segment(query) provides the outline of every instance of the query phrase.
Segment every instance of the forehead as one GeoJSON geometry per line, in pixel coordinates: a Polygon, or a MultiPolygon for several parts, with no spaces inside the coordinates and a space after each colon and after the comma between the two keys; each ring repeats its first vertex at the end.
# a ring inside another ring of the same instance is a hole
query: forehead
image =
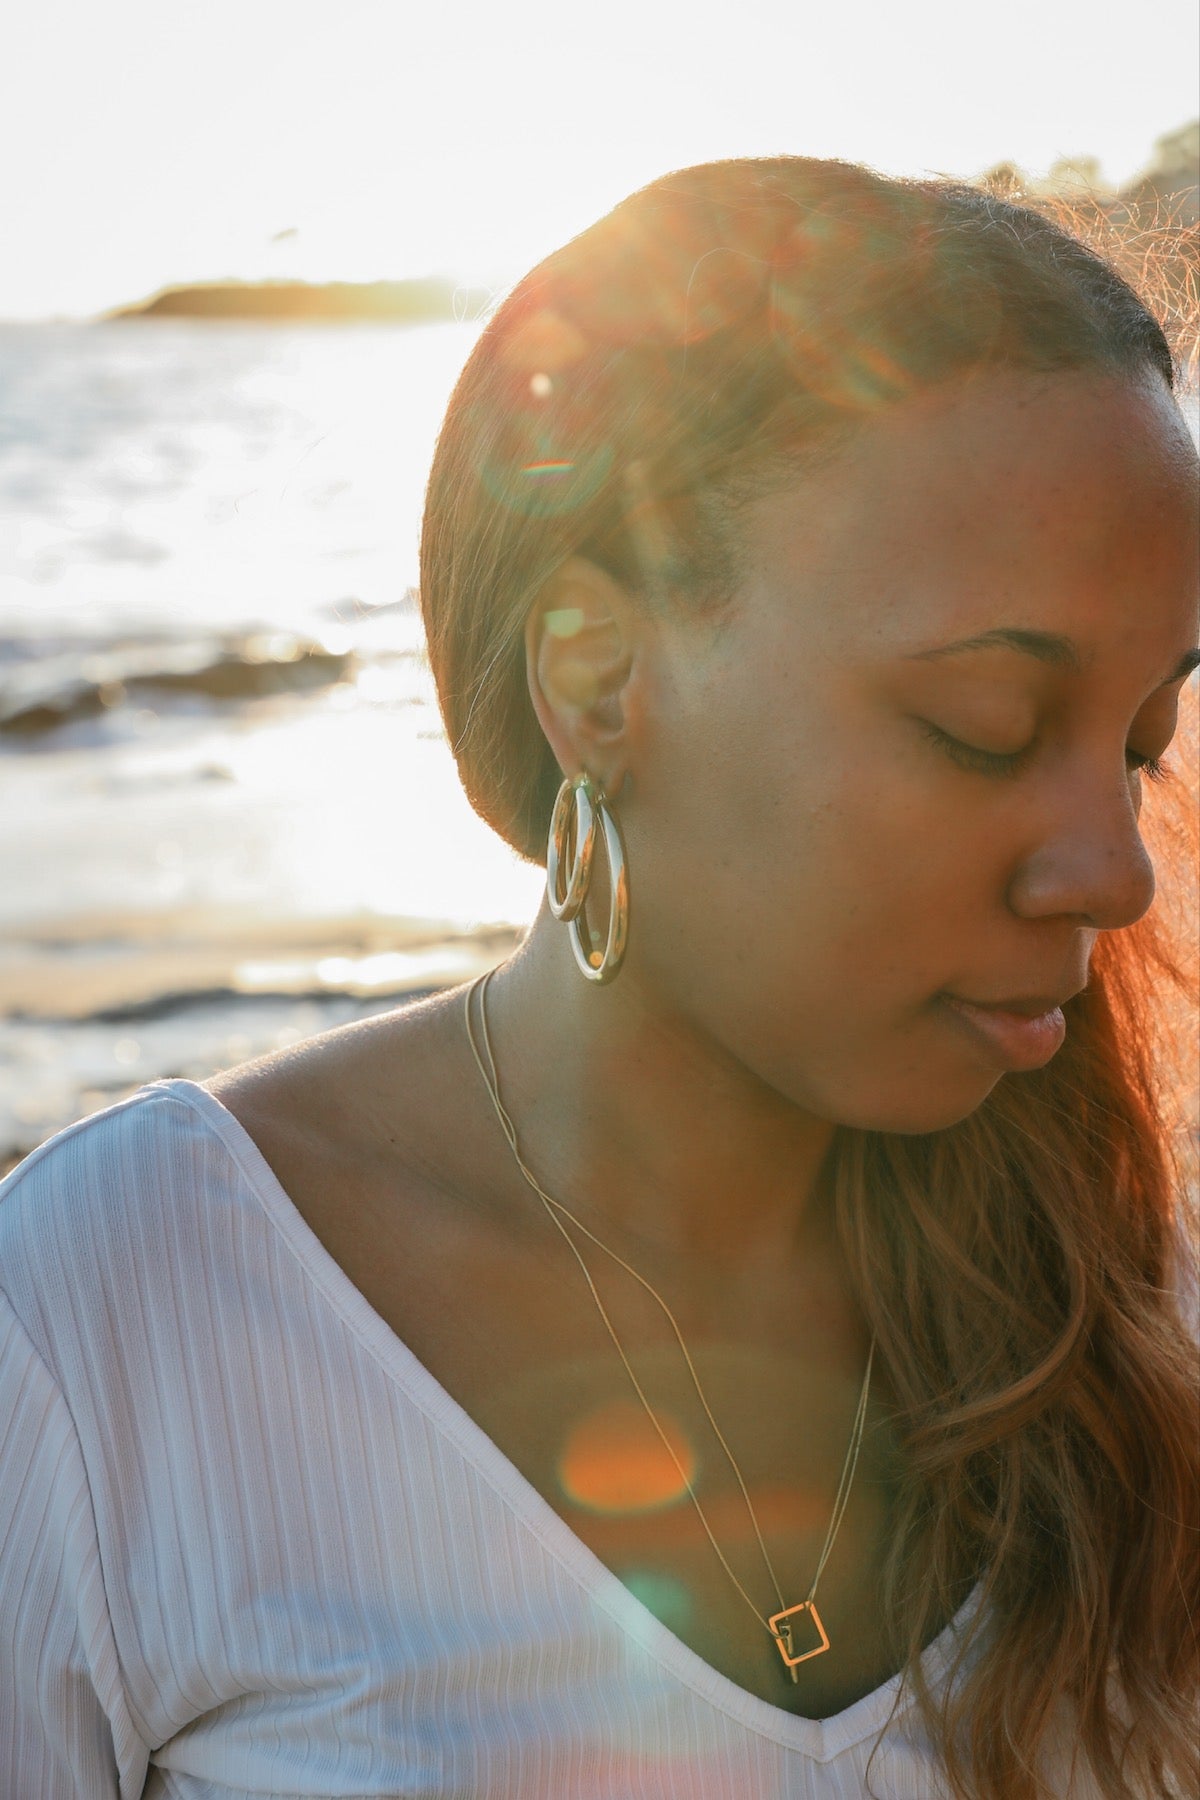
{"type": "Polygon", "coordinates": [[[911,654],[939,641],[1004,628],[1059,633],[1079,643],[1085,659],[1140,641],[1152,657],[1158,642],[1194,641],[1200,543],[1193,444],[1173,400],[1157,378],[1138,381],[1074,372],[1058,375],[993,374],[895,406],[862,429],[846,452],[826,467],[757,503],[747,518],[745,591],[757,590],[767,615],[787,611],[814,651],[844,660],[911,654]]]}

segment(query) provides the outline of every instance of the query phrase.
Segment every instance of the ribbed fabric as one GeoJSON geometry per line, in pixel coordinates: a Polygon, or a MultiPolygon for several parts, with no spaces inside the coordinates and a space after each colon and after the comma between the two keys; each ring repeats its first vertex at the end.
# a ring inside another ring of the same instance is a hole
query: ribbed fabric
{"type": "MultiPolygon", "coordinates": [[[[934,1759],[906,1706],[885,1732],[899,1677],[829,1720],[805,1721],[748,1694],[700,1660],[627,1592],[396,1337],[314,1236],[239,1123],[201,1087],[165,1081],[54,1138],[0,1185],[0,1794],[3,1800],[290,1797],[438,1796],[438,1800],[863,1800],[941,1800],[934,1759]]],[[[924,1655],[928,1677],[937,1682],[979,1590],[924,1655]]]]}

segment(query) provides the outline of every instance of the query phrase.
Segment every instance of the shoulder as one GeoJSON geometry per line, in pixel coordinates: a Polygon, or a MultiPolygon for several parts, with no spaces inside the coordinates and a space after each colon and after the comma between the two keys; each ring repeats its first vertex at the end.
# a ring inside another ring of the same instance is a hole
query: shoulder
{"type": "Polygon", "coordinates": [[[251,1138],[285,1190],[309,1222],[381,1180],[395,1193],[416,1193],[423,1187],[471,1186],[477,1165],[471,1150],[471,1073],[462,1018],[463,989],[446,991],[318,1036],[277,1054],[215,1076],[204,1087],[251,1138]]]}
{"type": "Polygon", "coordinates": [[[462,989],[427,995],[386,1012],[327,1031],[288,1048],[217,1074],[202,1085],[237,1117],[267,1121],[286,1118],[317,1131],[343,1116],[364,1117],[380,1107],[393,1114],[408,1098],[443,1085],[446,1048],[461,1035],[462,989]]]}
{"type": "Polygon", "coordinates": [[[187,1262],[219,1214],[257,1204],[256,1169],[235,1123],[207,1093],[188,1081],[159,1082],[59,1133],[24,1160],[0,1185],[0,1289],[47,1360],[54,1363],[53,1344],[71,1319],[126,1312],[136,1295],[158,1295],[184,1278],[187,1262]]]}
{"type": "Polygon", "coordinates": [[[12,1250],[15,1238],[79,1228],[116,1211],[127,1213],[134,1198],[210,1172],[214,1161],[229,1163],[231,1147],[222,1141],[218,1108],[196,1083],[170,1079],[141,1089],[137,1093],[58,1132],[23,1160],[0,1183],[0,1248],[12,1250]]]}

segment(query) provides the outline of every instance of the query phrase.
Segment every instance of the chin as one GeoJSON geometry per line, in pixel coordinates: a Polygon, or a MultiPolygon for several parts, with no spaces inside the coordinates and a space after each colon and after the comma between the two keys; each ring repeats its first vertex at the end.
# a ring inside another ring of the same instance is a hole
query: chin
{"type": "Polygon", "coordinates": [[[843,1096],[839,1105],[829,1113],[834,1122],[845,1128],[881,1134],[926,1135],[949,1129],[969,1117],[982,1105],[1001,1077],[997,1076],[991,1081],[976,1080],[969,1084],[960,1081],[939,1086],[930,1079],[922,1083],[919,1091],[889,1094],[885,1097],[863,1095],[861,1103],[848,1110],[843,1096]]]}

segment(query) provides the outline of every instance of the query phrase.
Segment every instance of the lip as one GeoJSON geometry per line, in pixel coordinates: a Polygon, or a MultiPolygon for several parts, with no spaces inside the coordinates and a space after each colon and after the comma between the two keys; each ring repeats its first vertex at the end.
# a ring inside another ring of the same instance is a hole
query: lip
{"type": "Polygon", "coordinates": [[[1066,1024],[1061,1005],[1048,997],[1015,998],[999,1004],[973,1002],[951,994],[938,996],[949,1013],[967,1029],[976,1043],[985,1045],[1002,1067],[1012,1072],[1029,1071],[1044,1066],[1061,1047],[1066,1035],[1066,1024]]]}

